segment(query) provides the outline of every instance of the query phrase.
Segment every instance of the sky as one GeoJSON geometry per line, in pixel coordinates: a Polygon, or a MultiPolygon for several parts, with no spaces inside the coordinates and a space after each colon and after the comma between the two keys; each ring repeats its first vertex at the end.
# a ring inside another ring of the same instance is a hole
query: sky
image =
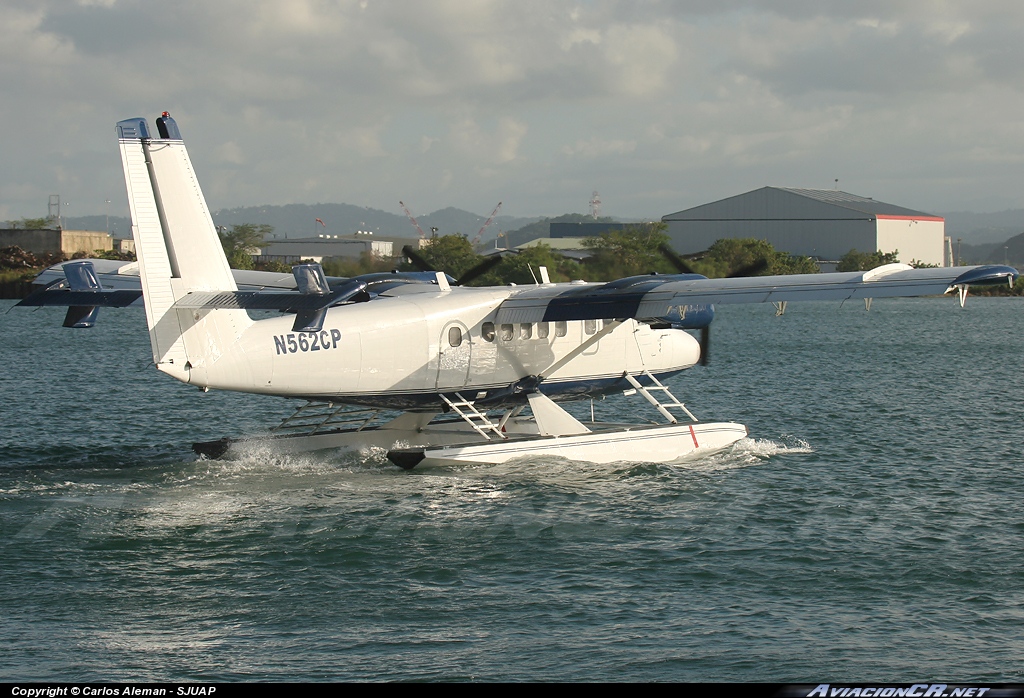
{"type": "Polygon", "coordinates": [[[49,194],[60,194],[65,216],[128,213],[113,125],[120,119],[171,112],[180,127],[211,209],[286,203],[350,203],[399,213],[399,199],[420,215],[451,205],[485,215],[501,200],[503,214],[526,216],[587,212],[593,190],[600,192],[602,215],[649,219],[768,185],[842,190],[933,213],[1024,208],[1024,4],[1015,1],[869,0],[686,1],[424,0],[0,0],[0,121],[5,129],[0,157],[0,219],[46,216],[49,194]]]}

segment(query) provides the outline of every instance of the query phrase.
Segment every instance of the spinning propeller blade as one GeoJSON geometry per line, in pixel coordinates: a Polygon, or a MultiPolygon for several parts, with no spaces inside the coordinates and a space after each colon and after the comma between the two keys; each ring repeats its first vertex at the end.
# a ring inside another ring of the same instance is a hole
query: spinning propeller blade
{"type": "Polygon", "coordinates": [[[689,274],[696,273],[666,242],[657,248],[662,254],[680,273],[689,274]]]}
{"type": "MultiPolygon", "coordinates": [[[[662,254],[680,273],[687,274],[696,273],[686,261],[667,244],[661,244],[658,249],[662,254]]],[[[726,278],[741,278],[755,276],[767,269],[769,265],[768,260],[762,257],[754,262],[744,266],[728,274],[726,278]]],[[[706,325],[700,329],[700,365],[705,366],[709,365],[710,353],[710,325],[706,325]]],[[[702,256],[706,253],[698,253],[689,257],[697,258],[702,256]]]]}
{"type": "Polygon", "coordinates": [[[503,259],[499,253],[486,259],[465,272],[457,281],[457,285],[462,286],[483,275],[501,263],[503,259]]]}
{"type": "MultiPolygon", "coordinates": [[[[675,252],[668,244],[661,244],[658,249],[662,254],[680,273],[689,274],[697,273],[684,259],[684,257],[675,252]]],[[[768,268],[768,259],[761,258],[756,261],[740,268],[728,274],[725,278],[739,278],[755,276],[768,268]]],[[[707,253],[706,251],[685,256],[690,259],[702,259],[707,253]]]]}
{"type": "Polygon", "coordinates": [[[768,268],[769,264],[767,259],[761,257],[759,260],[740,268],[727,275],[727,278],[740,278],[756,276],[768,268]]]}
{"type": "MultiPolygon", "coordinates": [[[[503,259],[501,255],[495,255],[488,258],[466,271],[456,280],[455,285],[460,286],[464,285],[481,276],[500,264],[503,259]]],[[[421,271],[428,272],[436,271],[430,263],[415,251],[412,247],[407,245],[402,248],[402,254],[409,259],[414,266],[421,271]]]]}
{"type": "Polygon", "coordinates": [[[409,259],[412,264],[419,270],[425,272],[429,272],[434,271],[431,265],[410,246],[407,245],[402,248],[402,254],[409,259]]]}

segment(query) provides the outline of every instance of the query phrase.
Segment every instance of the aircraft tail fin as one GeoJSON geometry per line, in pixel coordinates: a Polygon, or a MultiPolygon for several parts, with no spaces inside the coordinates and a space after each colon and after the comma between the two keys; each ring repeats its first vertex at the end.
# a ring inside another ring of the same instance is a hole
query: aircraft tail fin
{"type": "Polygon", "coordinates": [[[179,130],[173,119],[165,112],[157,121],[158,137],[153,137],[145,118],[135,118],[118,122],[117,130],[129,201],[134,238],[154,358],[157,368],[183,381],[203,383],[201,372],[215,362],[252,322],[244,310],[202,311],[175,309],[175,302],[194,291],[233,291],[237,288],[179,130]]]}

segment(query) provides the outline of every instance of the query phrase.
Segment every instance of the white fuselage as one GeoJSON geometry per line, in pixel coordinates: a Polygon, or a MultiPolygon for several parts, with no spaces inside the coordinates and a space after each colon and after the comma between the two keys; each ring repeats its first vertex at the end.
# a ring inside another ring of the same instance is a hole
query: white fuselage
{"type": "MultiPolygon", "coordinates": [[[[406,408],[439,404],[438,393],[461,393],[483,399],[478,393],[503,389],[527,376],[541,374],[602,330],[605,321],[495,324],[497,308],[514,290],[509,287],[440,289],[429,285],[408,285],[392,289],[374,300],[330,308],[321,332],[292,333],[292,314],[258,320],[243,330],[238,338],[221,347],[206,334],[198,362],[190,349],[188,372],[166,371],[200,387],[406,408]]],[[[699,343],[684,331],[653,328],[628,319],[546,377],[541,391],[557,398],[583,397],[611,390],[626,372],[663,375],[687,369],[699,360],[699,343]]],[[[202,328],[204,315],[217,310],[195,313],[193,331],[202,328]]],[[[195,348],[201,342],[185,342],[195,348]]]]}

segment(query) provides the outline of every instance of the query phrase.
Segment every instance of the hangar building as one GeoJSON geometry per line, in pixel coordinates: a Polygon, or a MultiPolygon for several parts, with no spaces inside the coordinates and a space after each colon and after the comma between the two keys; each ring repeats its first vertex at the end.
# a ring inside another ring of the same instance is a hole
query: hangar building
{"type": "Polygon", "coordinates": [[[913,260],[945,266],[944,218],[836,190],[798,189],[766,186],[760,189],[664,216],[674,249],[683,254],[703,251],[720,238],[753,238],[766,240],[778,250],[823,260],[837,260],[852,249],[867,253],[898,251],[900,262],[909,263],[913,260]]]}

